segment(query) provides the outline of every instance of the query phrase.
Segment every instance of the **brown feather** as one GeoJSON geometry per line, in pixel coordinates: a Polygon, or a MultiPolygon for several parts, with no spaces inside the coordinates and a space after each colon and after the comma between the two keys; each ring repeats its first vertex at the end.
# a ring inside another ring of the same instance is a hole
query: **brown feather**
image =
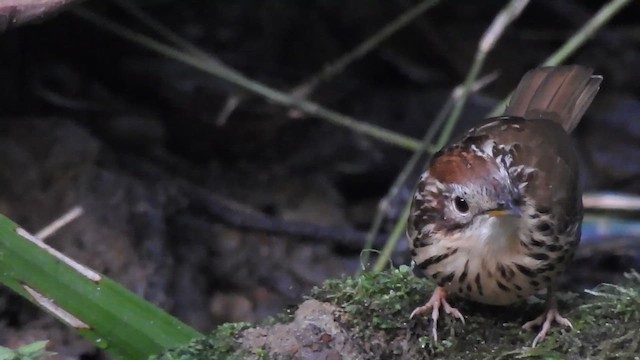
{"type": "Polygon", "coordinates": [[[567,132],[571,132],[577,125],[588,108],[599,89],[602,77],[592,75],[593,69],[573,64],[572,66],[544,67],[531,70],[525,75],[512,95],[509,105],[505,111],[505,115],[522,117],[528,119],[534,119],[545,118],[560,123],[567,132]]]}
{"type": "Polygon", "coordinates": [[[483,157],[469,151],[465,148],[451,148],[434,157],[430,165],[430,175],[439,181],[446,183],[462,184],[474,179],[483,178],[490,178],[493,172],[498,171],[497,164],[488,161],[483,157]]]}

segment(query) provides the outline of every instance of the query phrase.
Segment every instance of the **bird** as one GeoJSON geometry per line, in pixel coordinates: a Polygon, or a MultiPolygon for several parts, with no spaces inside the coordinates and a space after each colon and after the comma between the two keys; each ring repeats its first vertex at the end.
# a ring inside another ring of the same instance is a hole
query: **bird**
{"type": "Polygon", "coordinates": [[[413,267],[435,282],[436,287],[429,301],[412,312],[410,318],[431,314],[432,336],[437,342],[437,322],[441,310],[465,323],[463,315],[448,302],[451,296],[486,304],[507,306],[546,290],[545,308],[540,316],[524,324],[523,329],[541,328],[533,340],[532,348],[541,342],[554,322],[572,329],[571,322],[559,313],[556,292],[556,281],[570,263],[579,244],[583,211],[579,175],[578,153],[569,134],[578,124],[600,88],[602,76],[593,75],[594,69],[579,65],[534,68],[526,73],[514,91],[503,115],[485,120],[433,155],[419,180],[413,197],[407,225],[407,232],[413,267]]]}

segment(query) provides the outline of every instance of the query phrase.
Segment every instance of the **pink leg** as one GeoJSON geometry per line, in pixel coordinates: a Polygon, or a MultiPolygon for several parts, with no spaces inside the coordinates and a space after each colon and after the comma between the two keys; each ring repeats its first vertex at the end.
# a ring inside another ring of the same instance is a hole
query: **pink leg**
{"type": "Polygon", "coordinates": [[[545,337],[547,332],[554,321],[563,326],[573,328],[571,322],[567,319],[561,316],[558,310],[557,301],[552,289],[548,288],[548,297],[545,311],[537,318],[524,324],[521,328],[528,330],[532,329],[533,327],[542,325],[541,329],[533,341],[532,347],[536,347],[545,337]]]}
{"type": "Polygon", "coordinates": [[[432,334],[434,341],[437,341],[437,321],[439,317],[439,310],[441,306],[444,309],[446,313],[451,315],[461,320],[464,325],[465,320],[463,316],[457,309],[452,307],[446,300],[447,293],[445,289],[441,287],[437,287],[430,299],[425,305],[415,308],[410,316],[410,320],[415,316],[423,315],[431,311],[431,316],[433,321],[432,334]]]}

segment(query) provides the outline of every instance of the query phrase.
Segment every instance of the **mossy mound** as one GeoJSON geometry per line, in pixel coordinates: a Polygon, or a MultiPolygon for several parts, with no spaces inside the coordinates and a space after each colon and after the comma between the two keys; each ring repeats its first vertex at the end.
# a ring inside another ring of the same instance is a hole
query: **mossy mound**
{"type": "Polygon", "coordinates": [[[327,281],[322,287],[314,290],[311,299],[302,304],[291,322],[252,327],[246,324],[225,324],[207,337],[161,355],[156,359],[179,359],[184,360],[207,359],[418,359],[445,358],[468,359],[524,358],[543,359],[638,359],[640,348],[640,276],[635,271],[626,275],[628,281],[621,285],[604,284],[581,294],[563,293],[559,295],[561,312],[573,322],[573,331],[554,326],[544,342],[535,348],[529,347],[536,333],[521,330],[521,324],[539,315],[544,307],[543,301],[535,298],[517,305],[505,307],[487,306],[456,299],[451,302],[466,316],[466,325],[443,314],[438,327],[439,340],[435,343],[430,336],[430,321],[426,318],[409,320],[408,316],[415,307],[424,303],[434,287],[425,280],[416,278],[406,266],[395,270],[327,281]]]}

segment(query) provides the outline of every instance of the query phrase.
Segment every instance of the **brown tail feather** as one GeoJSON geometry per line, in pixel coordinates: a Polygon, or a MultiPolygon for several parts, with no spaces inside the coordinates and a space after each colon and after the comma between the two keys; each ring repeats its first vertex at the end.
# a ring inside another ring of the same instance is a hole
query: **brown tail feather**
{"type": "Polygon", "coordinates": [[[573,65],[571,66],[544,67],[531,70],[525,75],[512,95],[509,105],[505,111],[505,115],[523,117],[527,119],[547,118],[560,123],[567,132],[572,131],[577,125],[588,108],[599,89],[603,77],[592,75],[593,69],[582,66],[573,65]]]}

